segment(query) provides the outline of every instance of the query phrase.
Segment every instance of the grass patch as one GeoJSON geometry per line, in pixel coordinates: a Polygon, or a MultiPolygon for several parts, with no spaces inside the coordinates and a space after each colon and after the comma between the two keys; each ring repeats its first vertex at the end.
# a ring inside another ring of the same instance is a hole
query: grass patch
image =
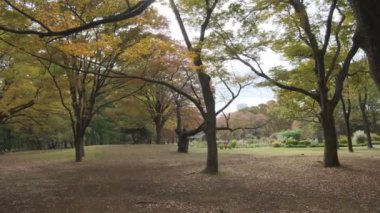
{"type": "MultiPolygon", "coordinates": [[[[73,149],[62,149],[58,150],[50,150],[28,151],[24,151],[20,152],[8,153],[8,154],[18,158],[28,158],[28,160],[33,161],[40,161],[44,162],[57,161],[74,161],[75,157],[75,150],[73,149]]],[[[105,146],[86,146],[85,149],[85,159],[88,160],[93,160],[101,158],[108,156],[107,150],[103,148],[105,148],[105,146]]]]}

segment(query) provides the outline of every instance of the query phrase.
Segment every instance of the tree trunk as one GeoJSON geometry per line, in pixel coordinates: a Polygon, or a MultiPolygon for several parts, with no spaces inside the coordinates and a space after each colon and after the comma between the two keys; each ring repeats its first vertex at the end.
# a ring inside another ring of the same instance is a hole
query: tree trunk
{"type": "Polygon", "coordinates": [[[206,139],[208,147],[207,160],[207,164],[205,169],[204,172],[211,174],[217,174],[218,172],[218,153],[216,139],[216,130],[215,126],[208,126],[208,124],[206,124],[205,131],[206,139]]]}
{"type": "Polygon", "coordinates": [[[162,142],[162,131],[163,127],[162,122],[155,122],[156,137],[155,142],[157,144],[161,144],[162,142]]]}
{"type": "Polygon", "coordinates": [[[80,149],[82,158],[85,157],[85,152],[84,145],[84,141],[82,138],[80,149]]]}
{"type": "Polygon", "coordinates": [[[349,152],[353,152],[352,138],[352,134],[350,126],[350,121],[351,107],[351,103],[349,98],[347,101],[347,109],[346,106],[345,102],[343,98],[344,97],[341,97],[341,101],[342,105],[344,119],[345,121],[345,125],[347,138],[348,150],[349,152]]]}
{"type": "Polygon", "coordinates": [[[81,162],[82,160],[81,146],[82,144],[83,138],[77,137],[76,137],[74,142],[75,148],[76,163],[77,162],[81,162]]]}
{"type": "MultiPolygon", "coordinates": [[[[215,101],[211,85],[211,77],[205,73],[198,71],[198,75],[200,83],[202,88],[202,92],[207,111],[204,116],[204,120],[205,124],[204,129],[203,128],[205,134],[208,147],[207,158],[206,168],[205,168],[204,172],[212,174],[218,174],[218,152],[216,140],[216,122],[215,101]]],[[[195,65],[200,65],[201,67],[202,63],[195,63],[195,65]]]]}
{"type": "Polygon", "coordinates": [[[370,133],[371,133],[370,123],[368,117],[366,108],[367,102],[367,91],[365,88],[364,92],[365,90],[364,98],[362,98],[360,91],[359,94],[359,98],[358,96],[360,109],[362,115],[364,126],[365,131],[367,138],[367,145],[369,149],[373,148],[372,141],[370,133]]]}
{"type": "Polygon", "coordinates": [[[188,153],[189,140],[187,136],[188,135],[182,134],[184,133],[180,133],[176,136],[178,136],[178,146],[177,144],[178,148],[177,151],[180,153],[188,153]]]}
{"type": "Polygon", "coordinates": [[[380,21],[380,0],[349,0],[354,11],[357,22],[357,28],[359,45],[365,52],[368,58],[370,69],[371,75],[380,91],[380,29],[379,25],[380,21]]]}
{"type": "Polygon", "coordinates": [[[99,144],[102,145],[104,144],[104,137],[102,132],[101,131],[98,133],[99,137],[99,144]]]}
{"type": "Polygon", "coordinates": [[[340,166],[339,159],[338,160],[337,139],[336,133],[335,122],[333,112],[334,110],[330,109],[330,107],[322,107],[321,112],[321,123],[322,125],[325,142],[324,155],[324,166],[327,167],[335,167],[340,166]]]}
{"type": "Polygon", "coordinates": [[[371,116],[372,114],[371,119],[372,119],[371,123],[371,126],[372,132],[377,133],[379,133],[379,128],[377,124],[377,119],[378,121],[377,117],[376,106],[372,106],[371,109],[371,116]]]}

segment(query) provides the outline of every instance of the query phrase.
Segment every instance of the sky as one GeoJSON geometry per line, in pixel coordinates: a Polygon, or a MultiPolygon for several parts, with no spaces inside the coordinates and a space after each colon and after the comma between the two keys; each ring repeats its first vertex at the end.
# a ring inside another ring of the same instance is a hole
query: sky
{"type": "MultiPolygon", "coordinates": [[[[241,104],[245,104],[248,106],[257,106],[258,104],[265,103],[270,100],[275,100],[275,96],[273,92],[270,88],[260,88],[252,86],[248,86],[243,90],[239,96],[224,112],[230,112],[237,111],[237,105],[241,104]]],[[[179,41],[184,41],[179,27],[177,23],[174,15],[170,8],[161,5],[157,3],[153,6],[155,6],[161,14],[165,16],[169,21],[169,32],[172,38],[179,41]]],[[[282,64],[280,56],[270,51],[266,51],[261,55],[262,63],[264,70],[268,70],[269,68],[282,64]]],[[[247,69],[242,65],[237,63],[235,63],[228,66],[231,72],[237,72],[248,73],[247,69]]],[[[216,106],[217,110],[224,106],[223,100],[217,95],[216,100],[216,106]]],[[[191,37],[191,31],[190,34],[191,37]]]]}

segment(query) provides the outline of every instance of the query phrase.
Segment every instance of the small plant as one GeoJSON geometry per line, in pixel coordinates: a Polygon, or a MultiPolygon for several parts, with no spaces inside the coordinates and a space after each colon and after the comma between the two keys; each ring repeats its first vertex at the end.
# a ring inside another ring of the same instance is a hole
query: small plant
{"type": "Polygon", "coordinates": [[[231,146],[231,148],[236,148],[237,144],[237,140],[235,139],[234,139],[230,141],[229,146],[231,146]]]}
{"type": "Polygon", "coordinates": [[[358,144],[364,144],[366,140],[366,133],[365,135],[364,131],[360,130],[358,130],[354,132],[353,137],[353,141],[358,144]]]}
{"type": "Polygon", "coordinates": [[[346,138],[339,138],[338,141],[339,145],[347,145],[347,143],[348,143],[346,138]]]}
{"type": "Polygon", "coordinates": [[[232,149],[232,147],[229,143],[227,146],[228,149],[232,149]]]}
{"type": "Polygon", "coordinates": [[[295,130],[288,130],[280,132],[280,135],[286,140],[292,137],[293,139],[300,140],[301,138],[301,130],[297,129],[293,129],[295,130]]]}
{"type": "Polygon", "coordinates": [[[380,136],[379,135],[375,133],[371,133],[371,137],[373,141],[380,141],[380,136]]]}
{"type": "Polygon", "coordinates": [[[222,150],[224,149],[224,145],[222,143],[220,146],[219,144],[219,149],[222,150]]]}
{"type": "Polygon", "coordinates": [[[277,147],[281,147],[281,143],[278,141],[274,141],[271,143],[272,147],[279,148],[277,147]]]}
{"type": "Polygon", "coordinates": [[[298,145],[298,141],[294,138],[292,137],[290,137],[286,139],[285,144],[287,147],[297,146],[298,145]]]}
{"type": "Polygon", "coordinates": [[[303,140],[299,142],[299,145],[302,146],[306,147],[311,145],[311,142],[307,140],[303,140]]]}

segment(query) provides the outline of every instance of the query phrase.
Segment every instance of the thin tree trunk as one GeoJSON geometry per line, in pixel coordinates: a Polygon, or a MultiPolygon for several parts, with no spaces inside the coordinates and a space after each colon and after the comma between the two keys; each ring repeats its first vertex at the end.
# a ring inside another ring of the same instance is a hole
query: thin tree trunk
{"type": "Polygon", "coordinates": [[[367,102],[367,90],[368,89],[364,88],[364,98],[359,91],[359,98],[358,96],[360,109],[362,115],[364,126],[365,131],[367,138],[367,145],[369,149],[373,148],[372,141],[370,133],[371,133],[370,123],[368,117],[366,108],[367,102]]]}
{"type": "Polygon", "coordinates": [[[179,96],[175,99],[176,109],[176,114],[177,126],[175,131],[177,135],[177,141],[178,139],[177,146],[177,152],[182,153],[188,153],[188,149],[189,143],[188,135],[186,135],[186,129],[183,127],[182,122],[182,117],[181,113],[182,105],[181,106],[180,96],[179,96]]]}
{"type": "Polygon", "coordinates": [[[374,133],[379,133],[379,128],[377,124],[377,119],[378,121],[377,117],[376,106],[372,106],[371,109],[371,116],[372,114],[371,119],[372,119],[371,124],[371,128],[374,133]]]}
{"type": "Polygon", "coordinates": [[[177,135],[178,137],[178,146],[177,144],[178,148],[177,151],[180,153],[188,153],[189,140],[187,136],[188,135],[186,135],[182,133],[181,133],[177,135]]]}
{"type": "Polygon", "coordinates": [[[351,107],[351,103],[349,98],[347,101],[347,109],[346,106],[345,102],[342,96],[341,99],[342,106],[343,112],[343,114],[345,122],[346,133],[347,137],[348,149],[349,152],[353,152],[352,138],[352,134],[350,126],[350,121],[351,107]]]}
{"type": "Polygon", "coordinates": [[[339,159],[338,160],[337,140],[335,122],[333,114],[333,110],[332,110],[327,107],[322,107],[321,116],[321,123],[322,125],[325,142],[324,155],[324,166],[327,167],[335,167],[340,166],[339,159]]]}

